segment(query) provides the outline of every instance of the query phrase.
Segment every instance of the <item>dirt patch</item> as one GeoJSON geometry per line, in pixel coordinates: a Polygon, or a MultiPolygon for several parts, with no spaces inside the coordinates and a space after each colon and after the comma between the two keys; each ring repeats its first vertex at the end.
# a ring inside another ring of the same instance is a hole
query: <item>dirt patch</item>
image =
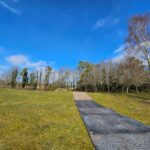
{"type": "Polygon", "coordinates": [[[77,100],[92,100],[92,98],[84,92],[73,92],[74,99],[77,100]]]}

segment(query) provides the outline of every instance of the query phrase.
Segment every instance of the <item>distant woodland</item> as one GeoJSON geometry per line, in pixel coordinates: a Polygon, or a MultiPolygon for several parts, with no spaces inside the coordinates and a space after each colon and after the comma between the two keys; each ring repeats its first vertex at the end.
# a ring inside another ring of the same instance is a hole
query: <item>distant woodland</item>
{"type": "Polygon", "coordinates": [[[128,33],[124,41],[124,47],[122,53],[121,59],[118,61],[109,60],[101,62],[97,64],[93,64],[89,62],[80,61],[76,69],[74,70],[63,68],[57,71],[53,70],[52,66],[48,66],[31,71],[30,68],[24,68],[20,69],[19,67],[13,66],[8,70],[0,74],[0,87],[24,88],[29,89],[54,90],[61,88],[73,90],[88,91],[93,91],[97,92],[101,91],[114,92],[136,92],[143,91],[147,92],[150,91],[150,14],[144,14],[142,15],[133,16],[129,21],[128,26],[128,33]]]}

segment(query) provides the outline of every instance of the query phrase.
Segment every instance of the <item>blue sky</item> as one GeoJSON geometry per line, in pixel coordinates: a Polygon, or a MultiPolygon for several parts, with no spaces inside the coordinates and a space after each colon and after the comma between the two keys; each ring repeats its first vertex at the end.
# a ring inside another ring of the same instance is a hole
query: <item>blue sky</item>
{"type": "Polygon", "coordinates": [[[80,60],[87,61],[94,63],[109,59],[117,59],[121,58],[121,51],[127,31],[128,21],[133,15],[145,13],[150,11],[150,0],[0,0],[0,69],[2,70],[11,65],[17,65],[21,67],[26,66],[32,68],[37,68],[46,65],[51,65],[54,69],[58,69],[62,67],[75,68],[80,60]]]}

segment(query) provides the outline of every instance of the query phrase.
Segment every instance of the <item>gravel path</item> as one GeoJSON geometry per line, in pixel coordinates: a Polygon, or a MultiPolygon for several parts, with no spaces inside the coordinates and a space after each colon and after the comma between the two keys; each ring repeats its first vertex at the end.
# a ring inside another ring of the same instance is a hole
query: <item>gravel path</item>
{"type": "Polygon", "coordinates": [[[143,124],[139,122],[124,116],[122,116],[119,114],[98,104],[89,97],[86,93],[82,92],[75,92],[73,93],[75,101],[81,116],[86,126],[92,141],[94,145],[96,150],[150,150],[150,127],[146,126],[143,124]]]}

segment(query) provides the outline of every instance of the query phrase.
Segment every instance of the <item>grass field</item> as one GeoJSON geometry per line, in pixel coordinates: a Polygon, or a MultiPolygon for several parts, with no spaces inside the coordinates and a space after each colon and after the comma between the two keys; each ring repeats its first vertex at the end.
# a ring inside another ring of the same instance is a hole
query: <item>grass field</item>
{"type": "Polygon", "coordinates": [[[84,149],[88,150],[93,149],[91,142],[77,110],[73,101],[73,97],[71,92],[47,92],[19,90],[7,89],[0,89],[0,150],[45,150],[65,150],[69,149],[73,150],[84,149]]]}
{"type": "Polygon", "coordinates": [[[135,99],[139,98],[137,99],[142,100],[149,100],[150,102],[150,93],[146,93],[142,92],[144,93],[138,93],[140,94],[134,93],[129,94],[129,96],[135,99]]]}
{"type": "Polygon", "coordinates": [[[89,93],[89,94],[95,101],[104,106],[108,108],[112,109],[121,114],[129,117],[142,122],[147,125],[150,125],[150,101],[149,103],[150,97],[150,93],[146,93],[132,94],[129,95],[125,94],[121,94],[103,93],[89,93]]]}

